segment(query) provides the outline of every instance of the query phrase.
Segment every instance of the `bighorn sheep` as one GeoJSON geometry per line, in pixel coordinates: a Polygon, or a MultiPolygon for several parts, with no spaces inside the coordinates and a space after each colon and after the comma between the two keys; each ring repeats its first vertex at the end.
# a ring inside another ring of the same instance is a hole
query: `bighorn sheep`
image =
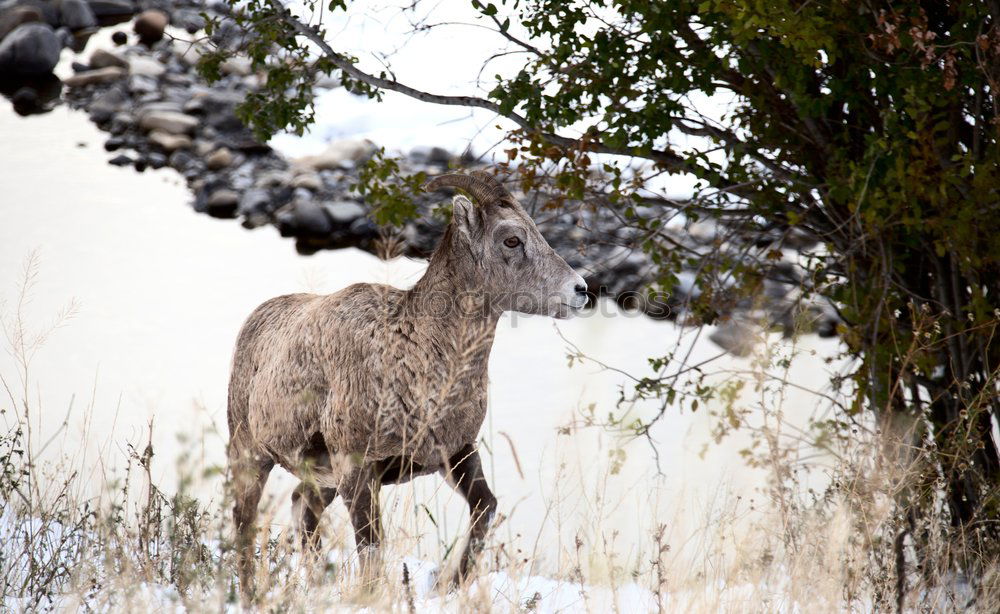
{"type": "Polygon", "coordinates": [[[478,207],[463,195],[454,196],[452,219],[422,278],[409,291],[378,284],[355,284],[329,296],[299,294],[277,297],[262,304],[249,316],[238,337],[228,395],[229,457],[234,487],[239,577],[245,599],[253,593],[254,525],[261,493],[271,469],[278,463],[302,480],[292,495],[293,512],[304,544],[318,547],[316,532],[319,516],[338,494],[344,497],[354,529],[357,548],[362,554],[378,545],[381,536],[378,487],[438,471],[467,499],[472,517],[469,540],[460,563],[459,578],[469,571],[496,508],[496,500],[486,482],[475,445],[486,412],[487,364],[498,319],[503,310],[566,317],[586,303],[586,283],[545,241],[527,212],[491,174],[478,170],[468,174],[448,174],[432,179],[424,189],[461,188],[478,202],[478,207]]]}

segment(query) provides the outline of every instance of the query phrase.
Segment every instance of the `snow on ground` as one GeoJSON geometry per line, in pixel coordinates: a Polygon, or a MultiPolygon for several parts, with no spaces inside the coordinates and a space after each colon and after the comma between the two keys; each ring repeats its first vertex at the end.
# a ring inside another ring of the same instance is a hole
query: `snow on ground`
{"type": "MultiPolygon", "coordinates": [[[[397,603],[412,599],[416,612],[459,612],[471,602],[481,604],[486,601],[498,611],[571,612],[656,612],[661,606],[669,611],[688,611],[715,604],[727,610],[743,610],[761,604],[761,595],[770,593],[768,587],[743,584],[733,586],[705,584],[704,591],[680,591],[659,595],[631,581],[615,587],[588,584],[536,575],[516,576],[504,571],[491,571],[462,589],[442,596],[436,585],[442,568],[436,563],[413,556],[407,556],[383,566],[386,570],[407,568],[410,587],[400,587],[399,591],[412,591],[412,596],[397,595],[397,603]]],[[[185,612],[202,610],[240,612],[241,607],[225,598],[216,602],[210,594],[201,600],[182,597],[175,586],[145,581],[110,577],[99,580],[105,588],[82,596],[76,593],[56,594],[50,603],[56,610],[185,612]]],[[[4,574],[23,573],[26,563],[13,572],[11,565],[22,559],[30,544],[46,543],[53,547],[46,549],[36,545],[36,563],[41,569],[60,562],[68,565],[76,565],[75,543],[89,540],[87,535],[77,535],[72,546],[55,547],[67,531],[56,521],[19,517],[7,510],[0,517],[0,569],[4,574]]],[[[0,610],[10,612],[36,611],[40,604],[31,596],[6,595],[0,610]]],[[[356,559],[350,551],[334,549],[326,560],[342,573],[351,573],[356,567],[356,559]]],[[[280,563],[293,570],[286,582],[305,582],[306,567],[298,554],[292,554],[280,563]]],[[[289,588],[277,581],[263,601],[277,603],[289,588]]],[[[352,604],[348,598],[343,605],[348,611],[375,612],[384,608],[352,604]]],[[[784,608],[785,599],[776,590],[773,611],[799,611],[797,607],[784,608]]],[[[214,553],[220,552],[219,542],[205,543],[214,553]]],[[[334,592],[325,596],[326,602],[339,596],[334,592]]],[[[97,569],[104,569],[104,563],[97,563],[97,569]]]]}

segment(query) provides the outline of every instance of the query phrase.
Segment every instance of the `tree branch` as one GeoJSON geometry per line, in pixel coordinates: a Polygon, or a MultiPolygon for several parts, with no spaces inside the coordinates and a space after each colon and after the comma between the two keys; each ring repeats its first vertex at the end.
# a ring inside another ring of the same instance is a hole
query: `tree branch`
{"type": "Polygon", "coordinates": [[[279,0],[268,0],[280,18],[297,33],[315,44],[335,66],[351,77],[376,88],[397,92],[421,101],[435,104],[486,109],[512,121],[525,131],[538,134],[548,143],[566,149],[583,149],[591,152],[648,159],[675,171],[690,171],[690,166],[684,158],[671,151],[629,147],[624,148],[612,147],[596,141],[569,138],[550,132],[541,131],[526,118],[515,112],[503,112],[498,103],[475,96],[452,96],[435,94],[422,91],[399,82],[370,74],[361,70],[347,57],[337,52],[324,40],[317,28],[306,25],[281,4],[279,0]]]}

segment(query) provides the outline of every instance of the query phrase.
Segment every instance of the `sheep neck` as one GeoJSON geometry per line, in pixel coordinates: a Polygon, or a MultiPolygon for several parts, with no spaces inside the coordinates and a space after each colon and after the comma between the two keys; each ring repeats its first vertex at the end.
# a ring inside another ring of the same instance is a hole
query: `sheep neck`
{"type": "Polygon", "coordinates": [[[489,293],[483,284],[476,265],[453,240],[452,232],[446,232],[440,247],[434,254],[424,275],[407,293],[405,312],[414,319],[438,322],[437,328],[450,328],[474,326],[478,330],[487,329],[493,332],[501,314],[490,301],[489,293]]]}

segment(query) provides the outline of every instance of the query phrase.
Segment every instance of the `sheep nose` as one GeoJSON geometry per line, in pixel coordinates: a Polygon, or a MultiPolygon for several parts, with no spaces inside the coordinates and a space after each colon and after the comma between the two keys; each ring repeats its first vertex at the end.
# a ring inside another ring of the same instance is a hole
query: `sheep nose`
{"type": "Polygon", "coordinates": [[[577,294],[586,294],[587,290],[587,286],[586,285],[581,283],[577,283],[575,286],[575,290],[577,294]]]}

